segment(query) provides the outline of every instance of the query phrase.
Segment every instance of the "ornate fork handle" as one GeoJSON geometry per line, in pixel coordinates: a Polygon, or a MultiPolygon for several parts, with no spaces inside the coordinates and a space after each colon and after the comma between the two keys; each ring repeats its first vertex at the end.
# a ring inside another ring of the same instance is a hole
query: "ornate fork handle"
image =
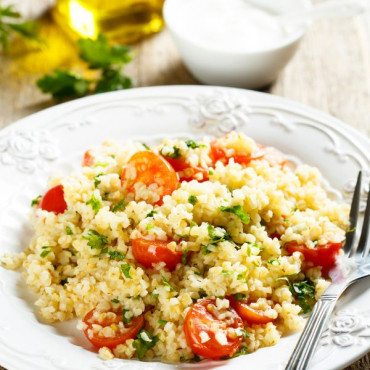
{"type": "Polygon", "coordinates": [[[306,369],[309,362],[314,353],[321,335],[338,299],[338,295],[326,295],[324,294],[316,304],[302,334],[286,367],[285,370],[301,370],[306,369]]]}

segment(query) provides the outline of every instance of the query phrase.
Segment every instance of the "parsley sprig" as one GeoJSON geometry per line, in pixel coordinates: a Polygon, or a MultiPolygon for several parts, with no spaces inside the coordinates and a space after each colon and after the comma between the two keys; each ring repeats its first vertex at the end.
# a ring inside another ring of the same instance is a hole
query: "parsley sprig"
{"type": "Polygon", "coordinates": [[[36,22],[32,21],[20,22],[21,14],[14,9],[13,5],[2,6],[0,0],[0,43],[4,51],[7,51],[9,48],[9,40],[12,34],[17,34],[24,38],[34,40],[40,41],[38,34],[38,30],[39,26],[36,22]]]}
{"type": "Polygon", "coordinates": [[[141,330],[137,336],[133,343],[133,346],[136,350],[137,356],[141,361],[144,357],[147,351],[154,347],[159,340],[158,336],[153,336],[152,334],[147,331],[143,329],[141,329],[141,330]]]}
{"type": "Polygon", "coordinates": [[[236,206],[229,207],[221,206],[219,209],[221,210],[219,211],[233,213],[238,217],[239,217],[243,224],[249,224],[250,222],[250,218],[249,214],[245,213],[241,205],[234,205],[236,206]]]}
{"type": "Polygon", "coordinates": [[[87,62],[89,69],[99,70],[100,77],[92,80],[87,79],[70,71],[57,69],[50,74],[42,77],[37,81],[37,86],[45,93],[50,93],[55,99],[64,99],[83,96],[90,93],[99,93],[124,89],[132,87],[132,80],[123,74],[123,67],[132,60],[129,47],[121,45],[110,45],[107,38],[100,33],[97,39],[80,39],[77,44],[79,49],[81,59],[87,62]]]}

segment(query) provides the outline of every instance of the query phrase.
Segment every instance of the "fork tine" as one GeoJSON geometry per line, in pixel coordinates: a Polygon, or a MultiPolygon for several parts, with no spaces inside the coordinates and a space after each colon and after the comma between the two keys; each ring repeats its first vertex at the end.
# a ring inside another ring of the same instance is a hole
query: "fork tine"
{"type": "Polygon", "coordinates": [[[359,171],[355,188],[352,200],[351,208],[350,213],[350,231],[346,233],[345,243],[343,247],[345,255],[351,254],[351,255],[355,252],[352,249],[354,244],[355,234],[358,218],[360,198],[361,192],[361,187],[362,173],[363,172],[359,171]]]}
{"type": "Polygon", "coordinates": [[[360,240],[359,241],[357,253],[359,254],[362,253],[362,257],[366,256],[369,250],[368,239],[369,235],[369,231],[370,223],[369,225],[370,219],[370,185],[368,193],[366,208],[363,223],[360,240]]]}

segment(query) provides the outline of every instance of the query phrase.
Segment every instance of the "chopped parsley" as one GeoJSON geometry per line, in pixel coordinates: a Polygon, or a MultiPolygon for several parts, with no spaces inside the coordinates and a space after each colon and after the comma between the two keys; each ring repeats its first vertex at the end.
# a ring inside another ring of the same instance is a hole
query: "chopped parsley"
{"type": "Polygon", "coordinates": [[[87,203],[86,201],[86,205],[90,205],[95,213],[96,214],[102,208],[102,204],[100,200],[96,198],[94,193],[93,193],[91,198],[87,203]]]}
{"type": "Polygon", "coordinates": [[[239,351],[232,356],[233,358],[238,357],[242,355],[247,355],[248,353],[248,351],[246,347],[242,347],[239,351]]]}
{"type": "Polygon", "coordinates": [[[250,218],[249,214],[245,213],[241,205],[234,205],[236,206],[229,207],[225,207],[223,206],[219,207],[220,211],[225,212],[233,213],[238,217],[239,217],[243,224],[249,224],[250,222],[250,218]]]}
{"type": "Polygon", "coordinates": [[[110,258],[110,259],[120,261],[124,260],[126,256],[126,254],[124,254],[118,251],[112,251],[104,250],[100,253],[103,254],[108,254],[110,258]]]}
{"type": "Polygon", "coordinates": [[[188,199],[188,202],[193,205],[195,205],[198,201],[197,197],[194,195],[190,195],[188,199]]]}
{"type": "Polygon", "coordinates": [[[153,229],[155,226],[154,225],[149,223],[148,225],[147,223],[146,229],[149,230],[153,229]]]}
{"type": "Polygon", "coordinates": [[[121,302],[116,298],[115,298],[111,300],[111,302],[117,304],[121,302]]]}
{"type": "Polygon", "coordinates": [[[233,298],[238,301],[241,300],[242,300],[246,299],[246,295],[242,293],[237,293],[233,295],[233,298]]]}
{"type": "Polygon", "coordinates": [[[159,340],[158,336],[153,336],[152,334],[147,331],[143,329],[141,329],[133,343],[133,346],[136,350],[137,356],[141,361],[144,357],[147,351],[154,347],[159,340]]]}
{"type": "Polygon", "coordinates": [[[183,253],[182,260],[181,258],[182,264],[186,265],[187,262],[188,248],[186,248],[183,253]]]}
{"type": "Polygon", "coordinates": [[[130,272],[131,266],[128,264],[122,264],[121,267],[121,269],[124,275],[127,279],[132,279],[131,274],[130,276],[130,272]]]}
{"type": "Polygon", "coordinates": [[[126,313],[130,311],[131,310],[125,309],[122,310],[123,320],[124,324],[127,324],[131,322],[132,320],[132,315],[131,317],[127,317],[126,314],[126,313]]]}
{"type": "Polygon", "coordinates": [[[87,245],[91,247],[93,249],[102,249],[108,242],[108,238],[105,236],[98,233],[98,232],[94,230],[90,230],[82,237],[87,240],[88,240],[87,245]]]}
{"type": "Polygon", "coordinates": [[[152,292],[150,295],[150,297],[154,298],[152,299],[157,299],[159,295],[160,294],[156,293],[152,292]]]}
{"type": "Polygon", "coordinates": [[[116,212],[123,211],[126,207],[126,205],[122,199],[121,201],[120,201],[113,207],[112,212],[116,212]]]}
{"type": "Polygon", "coordinates": [[[97,174],[94,178],[94,185],[96,189],[98,186],[99,184],[100,186],[101,180],[98,178],[104,175],[104,173],[101,173],[97,174]]]}
{"type": "Polygon", "coordinates": [[[52,248],[54,247],[52,246],[42,246],[43,251],[41,252],[40,257],[44,258],[50,253],[52,248]]]}
{"type": "Polygon", "coordinates": [[[233,273],[233,272],[226,270],[222,270],[222,274],[223,274],[227,276],[231,276],[233,273]]]}
{"type": "Polygon", "coordinates": [[[267,261],[267,263],[273,265],[278,266],[282,263],[277,259],[269,259],[271,260],[267,261]]]}
{"type": "Polygon", "coordinates": [[[174,146],[172,152],[173,153],[169,153],[165,154],[163,152],[163,147],[160,152],[164,157],[172,158],[173,159],[177,159],[181,157],[180,150],[178,147],[174,146]]]}
{"type": "Polygon", "coordinates": [[[69,235],[73,235],[73,232],[70,226],[66,226],[66,234],[69,235]]]}
{"type": "Polygon", "coordinates": [[[161,275],[163,284],[168,287],[169,287],[171,291],[176,291],[173,287],[163,275],[161,275]]]}
{"type": "Polygon", "coordinates": [[[292,210],[292,212],[295,212],[299,210],[297,209],[299,209],[297,205],[295,205],[292,210]]]}
{"type": "Polygon", "coordinates": [[[143,147],[148,150],[152,150],[151,149],[146,143],[142,143],[143,147]]]}
{"type": "Polygon", "coordinates": [[[202,147],[206,147],[207,146],[203,144],[199,144],[197,143],[193,140],[187,140],[186,142],[185,140],[185,145],[186,143],[187,147],[194,149],[202,147]]]}
{"type": "Polygon", "coordinates": [[[108,166],[110,164],[106,163],[96,162],[98,163],[96,163],[92,166],[96,168],[99,167],[103,167],[103,168],[108,166]]]}
{"type": "Polygon", "coordinates": [[[315,288],[313,284],[310,280],[300,281],[302,282],[291,283],[287,276],[276,279],[279,280],[285,280],[288,284],[289,288],[291,292],[297,300],[302,310],[302,313],[305,314],[311,311],[313,304],[315,300],[315,288]]]}
{"type": "Polygon", "coordinates": [[[243,281],[247,282],[246,276],[247,272],[247,270],[243,272],[238,274],[237,276],[237,280],[245,280],[243,281]]]}
{"type": "Polygon", "coordinates": [[[158,212],[154,210],[151,210],[146,216],[145,218],[154,217],[154,213],[155,214],[158,212]]]}
{"type": "Polygon", "coordinates": [[[216,231],[215,227],[213,225],[209,225],[207,226],[208,234],[212,242],[212,244],[216,244],[222,241],[229,240],[230,240],[230,236],[229,233],[227,233],[225,229],[219,228],[222,229],[222,236],[216,235],[219,231],[216,231]]]}
{"type": "Polygon", "coordinates": [[[159,321],[158,319],[158,324],[162,325],[166,325],[168,321],[160,319],[159,321]]]}
{"type": "Polygon", "coordinates": [[[40,200],[42,197],[42,195],[39,195],[31,201],[31,207],[35,206],[39,204],[40,200]]]}
{"type": "Polygon", "coordinates": [[[207,245],[203,246],[201,250],[203,254],[209,254],[213,252],[213,245],[211,244],[209,245],[207,245]],[[209,248],[211,247],[212,249],[209,248]]]}

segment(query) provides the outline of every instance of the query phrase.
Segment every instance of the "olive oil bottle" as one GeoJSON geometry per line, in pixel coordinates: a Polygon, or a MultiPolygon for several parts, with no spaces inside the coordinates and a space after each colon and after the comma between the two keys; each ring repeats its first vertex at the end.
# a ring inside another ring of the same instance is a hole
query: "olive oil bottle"
{"type": "Polygon", "coordinates": [[[53,16],[59,25],[69,33],[73,38],[95,38],[101,32],[110,39],[124,43],[133,43],[146,36],[159,31],[163,27],[164,23],[162,15],[162,9],[164,0],[58,0],[53,10],[53,16]]]}

